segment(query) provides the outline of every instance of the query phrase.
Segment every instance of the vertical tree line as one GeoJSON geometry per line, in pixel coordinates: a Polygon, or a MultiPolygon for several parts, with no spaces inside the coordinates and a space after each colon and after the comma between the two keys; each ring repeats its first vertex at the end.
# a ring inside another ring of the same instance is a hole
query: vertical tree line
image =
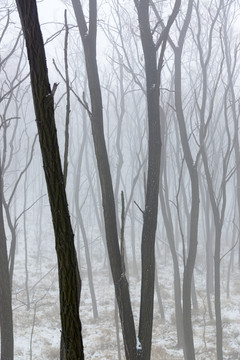
{"type": "MultiPolygon", "coordinates": [[[[38,146],[34,144],[38,136],[54,231],[58,270],[61,329],[61,359],[84,359],[81,319],[79,313],[81,306],[81,271],[87,276],[94,322],[99,317],[98,296],[94,286],[96,259],[109,269],[109,281],[113,283],[116,302],[115,315],[119,360],[124,350],[126,359],[152,359],[153,333],[162,324],[155,322],[154,296],[158,302],[162,321],[169,321],[166,313],[161,272],[162,266],[172,268],[174,306],[171,310],[175,320],[177,348],[183,349],[184,360],[194,360],[198,351],[206,351],[211,347],[206,343],[207,318],[215,321],[216,343],[215,353],[217,360],[222,360],[227,352],[223,337],[228,336],[223,325],[222,312],[223,282],[227,281],[227,293],[229,297],[231,277],[239,253],[239,141],[238,122],[239,42],[235,24],[238,11],[235,4],[227,0],[222,0],[212,3],[189,0],[185,3],[180,0],[173,0],[169,3],[145,0],[103,2],[91,0],[87,3],[77,0],[65,3],[73,12],[64,11],[62,24],[58,23],[58,30],[44,42],[39,20],[36,0],[15,0],[23,30],[10,42],[13,8],[0,8],[0,45],[3,50],[0,60],[1,80],[0,87],[0,229],[0,304],[1,360],[14,359],[14,315],[12,311],[12,292],[15,287],[15,257],[23,238],[25,253],[25,279],[24,292],[27,312],[31,310],[30,266],[29,261],[28,211],[39,201],[32,200],[30,175],[37,167],[38,146]],[[196,314],[203,317],[204,325],[203,337],[205,350],[200,350],[194,334],[196,314]],[[62,45],[61,56],[56,56],[48,74],[46,54],[51,54],[52,41],[62,45]],[[139,308],[131,301],[133,284],[139,283],[139,308]],[[199,289],[199,276],[206,278],[204,296],[199,289]],[[31,121],[36,118],[38,135],[35,135],[31,121]],[[29,97],[32,96],[35,115],[31,115],[29,97]],[[27,157],[19,161],[20,155],[25,150],[27,157]],[[119,337],[118,315],[123,338],[119,337]],[[50,86],[49,75],[57,80],[50,86]],[[21,196],[20,185],[25,190],[25,196],[21,196]],[[29,95],[29,77],[32,91],[29,95]],[[17,64],[12,73],[12,63],[17,64]],[[223,277],[227,268],[227,278],[223,277]]],[[[42,206],[38,215],[40,237],[42,232],[42,206]]],[[[46,239],[38,239],[38,254],[46,243],[46,239]]]]}

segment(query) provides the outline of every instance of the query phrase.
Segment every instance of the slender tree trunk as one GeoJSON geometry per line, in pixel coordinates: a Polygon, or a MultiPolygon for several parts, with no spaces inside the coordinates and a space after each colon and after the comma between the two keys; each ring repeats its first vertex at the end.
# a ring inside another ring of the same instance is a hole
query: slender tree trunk
{"type": "Polygon", "coordinates": [[[134,275],[138,281],[139,279],[138,268],[137,264],[136,253],[136,237],[135,228],[134,209],[132,208],[130,212],[131,230],[131,244],[132,248],[133,264],[133,271],[134,275]]]}
{"type": "MultiPolygon", "coordinates": [[[[92,269],[90,254],[89,249],[88,240],[82,216],[81,209],[79,201],[79,191],[81,175],[81,168],[83,160],[83,156],[86,143],[86,137],[82,138],[82,142],[79,153],[77,167],[75,177],[75,186],[74,199],[77,221],[77,223],[80,228],[83,240],[87,267],[88,280],[92,303],[93,315],[94,319],[98,319],[98,314],[97,305],[94,287],[92,269]]],[[[86,124],[84,124],[83,129],[83,133],[86,134],[86,124]]]]}
{"type": "MultiPolygon", "coordinates": [[[[237,56],[238,58],[238,53],[235,49],[233,60],[231,57],[231,48],[230,41],[228,37],[228,23],[229,9],[223,8],[224,15],[223,36],[224,47],[226,59],[227,70],[229,91],[231,99],[230,104],[234,125],[234,151],[236,167],[236,186],[237,188],[236,195],[238,211],[238,227],[240,230],[240,153],[239,132],[239,119],[237,107],[237,101],[234,86],[234,72],[236,72],[236,67],[235,67],[237,56]]],[[[238,265],[240,269],[240,242],[239,240],[238,249],[238,265]]]]}
{"type": "MultiPolygon", "coordinates": [[[[221,183],[222,199],[223,197],[221,211],[219,205],[216,200],[214,189],[213,181],[209,170],[208,161],[205,148],[204,140],[202,136],[200,137],[201,152],[205,171],[208,188],[209,195],[213,214],[215,229],[215,251],[214,255],[215,285],[215,305],[216,327],[217,356],[218,360],[223,360],[222,341],[222,330],[221,307],[220,277],[220,267],[221,259],[220,255],[221,247],[221,238],[223,222],[225,212],[226,204],[226,177],[227,171],[226,154],[224,158],[222,181],[221,183]]],[[[229,151],[230,147],[228,143],[227,151],[229,151]]],[[[203,129],[201,129],[200,134],[204,133],[203,129]]],[[[203,128],[204,124],[202,121],[201,125],[203,128]]]]}
{"type": "Polygon", "coordinates": [[[212,321],[213,317],[213,316],[211,300],[211,295],[213,292],[214,287],[213,286],[213,252],[212,245],[214,236],[213,233],[213,228],[211,222],[212,217],[210,211],[209,212],[211,204],[210,206],[209,196],[206,191],[204,195],[204,192],[203,186],[201,186],[202,192],[202,198],[201,196],[202,201],[203,209],[205,217],[205,225],[206,229],[205,231],[206,243],[205,247],[206,255],[206,285],[207,299],[209,316],[212,321]]]}
{"type": "Polygon", "coordinates": [[[165,313],[162,300],[160,289],[160,287],[158,279],[157,267],[155,267],[155,288],[157,296],[159,308],[160,313],[162,321],[163,320],[165,320],[165,313]]]}
{"type": "Polygon", "coordinates": [[[117,344],[118,356],[118,360],[121,360],[121,349],[120,344],[119,325],[118,312],[118,308],[116,299],[115,297],[114,306],[114,316],[115,320],[116,336],[117,344]]]}
{"type": "Polygon", "coordinates": [[[139,333],[139,340],[142,347],[142,359],[149,360],[151,356],[152,328],[153,322],[154,279],[155,273],[155,239],[157,224],[160,170],[161,148],[160,117],[159,99],[160,87],[160,79],[163,62],[163,55],[165,51],[169,30],[178,12],[181,2],[176,0],[172,13],[162,34],[161,50],[158,62],[156,50],[159,45],[154,43],[150,26],[149,9],[149,1],[141,0],[134,0],[138,15],[138,19],[145,64],[148,125],[148,165],[145,207],[143,215],[142,243],[141,245],[142,267],[141,300],[140,310],[139,333]]]}
{"type": "Polygon", "coordinates": [[[199,202],[199,190],[198,179],[197,164],[194,164],[188,140],[185,121],[182,104],[181,73],[181,58],[184,40],[187,32],[192,13],[193,1],[189,0],[187,14],[180,34],[178,47],[174,47],[175,57],[175,99],[176,113],[178,121],[180,134],[184,155],[188,170],[191,182],[191,194],[192,198],[191,205],[191,218],[190,223],[189,246],[187,259],[184,267],[183,286],[183,318],[184,340],[184,354],[185,360],[195,360],[195,354],[191,315],[191,285],[197,250],[198,236],[199,202]]]}
{"type": "Polygon", "coordinates": [[[187,165],[191,181],[191,190],[192,198],[191,209],[190,232],[190,237],[187,261],[184,268],[183,289],[183,317],[184,339],[184,350],[185,360],[195,360],[195,355],[191,316],[191,289],[192,279],[197,249],[198,229],[199,207],[199,192],[197,166],[194,165],[188,141],[182,106],[181,91],[181,53],[182,49],[175,49],[175,99],[177,115],[184,155],[187,165]]]}
{"type": "Polygon", "coordinates": [[[188,142],[183,112],[182,113],[181,92],[181,57],[176,50],[175,65],[175,76],[176,78],[175,82],[176,104],[177,114],[183,149],[184,151],[184,155],[188,168],[191,180],[191,191],[192,195],[190,229],[190,240],[187,261],[184,268],[183,289],[183,321],[185,345],[184,347],[185,355],[185,360],[194,360],[195,356],[191,316],[191,289],[192,279],[197,249],[198,228],[199,208],[199,195],[198,178],[197,167],[193,163],[191,153],[188,142]]]}
{"type": "Polygon", "coordinates": [[[91,112],[89,111],[91,122],[92,132],[102,194],[102,202],[103,206],[106,237],[109,258],[115,290],[116,297],[118,305],[123,334],[126,358],[128,360],[133,360],[137,358],[136,339],[135,329],[129,291],[128,283],[122,267],[118,238],[115,205],[112,182],[104,134],[103,124],[102,99],[96,57],[96,25],[97,9],[95,0],[91,0],[89,4],[89,11],[90,17],[88,30],[85,20],[81,4],[79,0],[72,0],[73,7],[83,44],[85,54],[85,58],[91,101],[91,112]]]}
{"type": "MultiPolygon", "coordinates": [[[[173,226],[171,217],[168,217],[164,199],[163,194],[162,187],[160,184],[160,196],[162,212],[166,231],[168,240],[173,261],[174,273],[174,287],[175,309],[176,322],[177,332],[177,346],[182,348],[183,344],[183,330],[182,323],[183,319],[181,301],[181,285],[180,274],[179,270],[178,259],[175,247],[174,238],[173,226]]],[[[167,197],[166,206],[168,199],[167,197]]]]}
{"type": "Polygon", "coordinates": [[[69,141],[69,130],[70,114],[71,110],[70,105],[70,84],[69,80],[68,61],[68,45],[69,29],[67,19],[67,11],[66,9],[64,13],[65,31],[64,52],[64,63],[65,69],[66,91],[66,106],[65,127],[65,138],[64,155],[63,172],[65,187],[67,182],[68,163],[69,141]]]}
{"type": "Polygon", "coordinates": [[[221,236],[221,229],[217,228],[215,230],[216,233],[215,238],[215,255],[214,259],[215,279],[215,306],[216,326],[216,330],[217,352],[217,360],[223,360],[223,352],[222,348],[223,340],[222,328],[221,307],[221,296],[220,275],[220,264],[221,236]]]}
{"type": "Polygon", "coordinates": [[[3,210],[3,188],[2,171],[0,165],[0,316],[1,350],[1,360],[13,360],[14,356],[14,347],[13,330],[12,307],[11,288],[11,284],[8,263],[8,259],[6,237],[4,225],[3,210]]]}
{"type": "MultiPolygon", "coordinates": [[[[232,267],[234,260],[234,250],[236,243],[236,228],[234,225],[233,231],[231,245],[231,251],[229,259],[227,274],[227,284],[226,289],[227,297],[229,300],[230,294],[230,285],[231,273],[232,267]]],[[[235,219],[235,216],[234,217],[235,219]]]]}
{"type": "Polygon", "coordinates": [[[162,214],[169,245],[173,262],[174,276],[174,291],[175,307],[175,311],[177,334],[177,347],[183,347],[184,340],[183,339],[183,320],[181,300],[181,283],[177,252],[176,251],[173,224],[169,204],[169,193],[167,180],[167,176],[166,161],[165,162],[166,156],[166,120],[164,111],[161,109],[162,117],[161,122],[163,134],[163,143],[162,156],[160,178],[160,189],[159,191],[162,214]],[[163,187],[165,190],[165,197],[164,199],[163,187]]]}
{"type": "MultiPolygon", "coordinates": [[[[23,212],[24,210],[23,219],[23,226],[24,246],[24,253],[25,259],[24,263],[25,267],[25,283],[26,299],[27,309],[29,312],[30,308],[30,302],[29,285],[29,281],[28,262],[28,246],[27,229],[27,225],[26,221],[27,221],[26,217],[27,199],[27,184],[28,174],[26,171],[24,181],[24,192],[23,197],[24,195],[23,206],[23,212]]],[[[27,140],[27,153],[29,150],[29,137],[27,140]]]]}

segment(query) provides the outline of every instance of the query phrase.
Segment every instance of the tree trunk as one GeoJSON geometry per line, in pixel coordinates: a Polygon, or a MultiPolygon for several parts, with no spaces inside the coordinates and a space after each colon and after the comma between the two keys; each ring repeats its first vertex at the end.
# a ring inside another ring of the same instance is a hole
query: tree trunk
{"type": "Polygon", "coordinates": [[[160,117],[159,99],[160,89],[160,79],[163,62],[163,56],[165,51],[169,30],[178,12],[181,1],[176,1],[173,10],[166,27],[161,35],[161,40],[159,44],[154,43],[150,25],[149,10],[149,1],[141,0],[134,0],[138,15],[138,19],[145,64],[146,86],[148,125],[148,167],[145,206],[143,217],[142,244],[141,246],[142,266],[141,301],[140,310],[139,335],[139,340],[142,347],[142,359],[149,360],[151,356],[152,328],[153,322],[154,284],[155,266],[155,238],[157,225],[160,170],[161,148],[160,117]],[[157,65],[157,49],[161,45],[161,49],[159,59],[157,65]]]}
{"type": "Polygon", "coordinates": [[[215,305],[216,327],[216,331],[217,353],[217,360],[223,360],[223,352],[222,348],[223,342],[222,325],[221,310],[221,296],[220,275],[220,264],[221,258],[220,260],[221,238],[221,226],[219,229],[219,227],[215,229],[216,234],[215,237],[215,255],[214,259],[215,277],[215,305]]]}
{"type": "Polygon", "coordinates": [[[160,129],[159,96],[159,81],[157,69],[156,50],[150,29],[148,14],[148,2],[140,1],[138,8],[138,13],[140,32],[145,61],[146,84],[147,90],[148,129],[149,136],[148,145],[148,167],[145,206],[143,217],[142,242],[141,246],[142,262],[141,304],[140,309],[139,336],[139,340],[142,346],[143,352],[143,359],[146,360],[150,359],[151,355],[152,328],[153,320],[154,281],[155,271],[155,237],[157,224],[159,183],[160,169],[161,144],[160,129]]]}
{"type": "Polygon", "coordinates": [[[43,40],[39,23],[36,2],[36,0],[16,0],[26,42],[30,71],[32,91],[40,144],[47,187],[53,222],[58,263],[60,302],[60,309],[62,328],[62,332],[67,360],[77,360],[84,359],[81,329],[81,324],[79,316],[79,308],[81,281],[78,269],[77,259],[74,244],[74,237],[70,220],[59,151],[55,122],[54,115],[54,100],[53,102],[54,91],[51,91],[48,76],[43,40]]]}
{"type": "Polygon", "coordinates": [[[184,154],[191,180],[191,190],[192,198],[191,209],[190,232],[189,250],[188,253],[187,262],[184,268],[183,289],[183,321],[185,345],[184,347],[185,355],[185,360],[194,360],[195,358],[191,317],[191,288],[193,272],[196,257],[197,247],[198,228],[199,206],[199,195],[198,178],[197,167],[194,165],[188,141],[181,100],[181,56],[176,50],[175,63],[175,96],[177,115],[184,154]]]}
{"type": "Polygon", "coordinates": [[[194,165],[188,141],[182,105],[181,92],[181,53],[182,49],[175,49],[175,102],[179,126],[182,145],[183,147],[184,155],[187,165],[191,181],[191,190],[192,198],[191,209],[190,232],[189,250],[188,253],[187,261],[184,268],[183,289],[183,317],[184,339],[184,350],[185,360],[195,360],[195,352],[194,348],[191,315],[191,289],[192,279],[197,249],[198,228],[199,208],[199,192],[197,166],[194,165]]]}
{"type": "Polygon", "coordinates": [[[79,0],[72,0],[73,7],[83,44],[85,54],[85,58],[91,101],[91,112],[89,111],[91,122],[92,132],[102,194],[102,202],[103,206],[106,237],[109,258],[115,290],[116,297],[118,305],[123,334],[126,358],[128,360],[133,360],[137,358],[136,341],[136,336],[128,284],[126,277],[122,268],[118,237],[114,196],[112,182],[106,146],[105,142],[103,124],[102,99],[96,57],[96,20],[97,12],[95,0],[91,0],[89,6],[90,17],[89,22],[89,31],[86,24],[81,4],[79,0]]]}
{"type": "Polygon", "coordinates": [[[4,225],[3,210],[3,189],[2,172],[0,166],[0,318],[1,340],[1,360],[13,360],[14,356],[14,351],[13,328],[12,309],[11,288],[11,284],[8,263],[8,259],[6,237],[4,225]]]}
{"type": "Polygon", "coordinates": [[[164,110],[160,109],[162,115],[161,118],[161,123],[163,135],[162,139],[163,144],[161,165],[160,178],[160,188],[159,193],[160,197],[160,201],[163,219],[169,245],[173,262],[174,276],[174,288],[175,310],[176,323],[177,335],[177,347],[183,347],[183,320],[181,300],[181,283],[177,252],[176,251],[174,235],[174,231],[171,213],[169,205],[169,194],[167,178],[166,159],[166,120],[164,110]],[[165,192],[165,198],[163,197],[165,192]],[[163,193],[163,188],[165,190],[163,193]]]}
{"type": "Polygon", "coordinates": [[[184,267],[183,286],[183,318],[184,340],[184,354],[185,360],[195,360],[195,355],[192,326],[191,313],[191,285],[197,250],[198,236],[199,202],[199,190],[198,179],[197,164],[194,164],[188,140],[185,121],[182,104],[181,73],[181,58],[184,41],[191,17],[193,1],[189,0],[187,13],[179,38],[178,47],[174,47],[175,57],[175,101],[176,111],[183,150],[191,182],[191,193],[192,197],[191,208],[191,212],[189,242],[189,246],[187,260],[184,267]]]}

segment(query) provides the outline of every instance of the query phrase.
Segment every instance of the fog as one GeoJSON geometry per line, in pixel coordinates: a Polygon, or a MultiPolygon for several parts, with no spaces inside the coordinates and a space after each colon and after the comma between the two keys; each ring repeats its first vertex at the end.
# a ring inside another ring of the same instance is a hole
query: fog
{"type": "Polygon", "coordinates": [[[239,359],[240,334],[239,281],[240,255],[239,230],[240,224],[239,73],[239,2],[224,0],[174,2],[134,0],[91,1],[38,1],[37,6],[43,43],[38,35],[35,1],[19,0],[15,2],[5,0],[0,5],[0,303],[1,360],[50,359],[141,359],[206,360],[239,359]],[[48,72],[44,66],[44,49],[48,72]]]}

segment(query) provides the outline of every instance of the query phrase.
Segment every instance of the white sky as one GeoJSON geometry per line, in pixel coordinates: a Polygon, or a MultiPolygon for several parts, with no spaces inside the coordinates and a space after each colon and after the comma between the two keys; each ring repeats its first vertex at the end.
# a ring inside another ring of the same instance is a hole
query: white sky
{"type": "Polygon", "coordinates": [[[38,10],[40,21],[41,23],[57,21],[64,18],[64,10],[66,7],[61,0],[41,0],[37,2],[38,10]]]}

